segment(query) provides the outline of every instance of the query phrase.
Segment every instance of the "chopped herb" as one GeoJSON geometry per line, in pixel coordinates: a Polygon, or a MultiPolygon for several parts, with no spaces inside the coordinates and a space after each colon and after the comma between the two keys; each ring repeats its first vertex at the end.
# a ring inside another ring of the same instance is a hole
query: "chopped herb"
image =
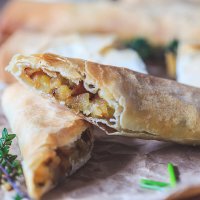
{"type": "Polygon", "coordinates": [[[156,181],[148,179],[141,179],[140,182],[140,187],[143,188],[155,190],[164,190],[164,189],[176,186],[177,182],[177,179],[175,174],[175,170],[173,164],[169,163],[168,164],[168,172],[170,177],[170,181],[169,183],[156,181]]]}
{"type": "Polygon", "coordinates": [[[161,187],[165,187],[170,186],[170,184],[165,182],[156,181],[148,179],[141,179],[141,183],[143,184],[150,185],[155,185],[161,187]]]}
{"type": "Polygon", "coordinates": [[[168,164],[168,170],[170,181],[170,186],[172,187],[176,186],[177,182],[177,181],[174,168],[173,164],[169,163],[168,164]]]}
{"type": "Polygon", "coordinates": [[[148,189],[157,190],[162,190],[167,188],[171,185],[168,183],[162,182],[146,179],[141,179],[140,183],[140,187],[148,189]]]}
{"type": "Polygon", "coordinates": [[[141,179],[140,183],[140,187],[143,188],[154,190],[163,190],[169,187],[170,185],[169,183],[154,181],[155,180],[141,179]]]}

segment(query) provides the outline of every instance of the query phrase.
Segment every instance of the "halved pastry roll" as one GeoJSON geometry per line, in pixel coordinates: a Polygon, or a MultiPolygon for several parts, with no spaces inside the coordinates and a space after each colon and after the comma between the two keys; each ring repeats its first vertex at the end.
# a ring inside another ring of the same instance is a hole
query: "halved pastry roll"
{"type": "Polygon", "coordinates": [[[140,138],[148,139],[167,140],[181,143],[196,144],[200,144],[200,90],[196,88],[180,84],[174,81],[162,79],[139,73],[123,68],[103,65],[79,59],[66,58],[51,54],[38,54],[29,56],[17,55],[12,59],[7,69],[18,79],[26,85],[39,91],[54,99],[80,115],[89,121],[97,125],[103,129],[109,134],[125,135],[140,138]]]}
{"type": "Polygon", "coordinates": [[[42,195],[48,191],[66,176],[69,175],[86,163],[90,156],[93,144],[93,137],[89,129],[89,124],[78,117],[72,114],[68,111],[62,109],[57,105],[51,103],[46,99],[40,96],[36,96],[24,88],[19,84],[15,84],[6,89],[3,95],[2,100],[3,109],[12,129],[13,133],[17,134],[19,145],[23,159],[22,165],[29,194],[32,199],[39,199],[42,195]]]}

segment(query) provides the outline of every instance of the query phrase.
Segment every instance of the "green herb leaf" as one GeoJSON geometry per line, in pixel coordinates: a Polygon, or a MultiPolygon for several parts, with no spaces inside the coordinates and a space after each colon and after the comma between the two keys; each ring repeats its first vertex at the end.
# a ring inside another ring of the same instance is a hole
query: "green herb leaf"
{"type": "Polygon", "coordinates": [[[175,55],[177,52],[178,44],[178,40],[174,40],[172,41],[165,47],[165,51],[169,51],[174,53],[175,55]]]}
{"type": "Polygon", "coordinates": [[[141,179],[140,182],[140,186],[141,188],[145,188],[155,190],[161,190],[172,187],[176,186],[177,182],[177,180],[174,167],[173,164],[169,163],[168,164],[168,170],[170,181],[169,183],[156,181],[148,179],[141,179]]]}
{"type": "Polygon", "coordinates": [[[20,195],[16,194],[16,196],[14,196],[13,200],[22,200],[23,199],[20,195]]]}
{"type": "Polygon", "coordinates": [[[168,163],[168,171],[170,180],[170,184],[172,187],[176,186],[177,182],[175,171],[174,167],[172,163],[168,163]]]}
{"type": "Polygon", "coordinates": [[[9,150],[9,146],[4,146],[2,149],[2,150],[4,157],[7,153],[8,155],[9,150]]]}
{"type": "Polygon", "coordinates": [[[0,149],[0,157],[2,158],[4,156],[4,152],[0,149]]]}
{"type": "Polygon", "coordinates": [[[9,147],[12,143],[12,141],[7,141],[6,140],[5,145],[9,145],[9,147]]]}
{"type": "Polygon", "coordinates": [[[151,56],[153,49],[153,48],[146,39],[142,38],[134,38],[136,39],[129,40],[125,42],[125,46],[129,48],[133,49],[144,59],[146,59],[151,56]]]}
{"type": "Polygon", "coordinates": [[[2,132],[2,136],[0,139],[0,184],[3,183],[7,183],[11,185],[13,189],[17,192],[18,195],[14,197],[15,199],[19,200],[23,199],[20,197],[28,197],[28,195],[22,192],[15,182],[19,177],[20,176],[23,174],[21,164],[17,159],[17,155],[15,155],[9,154],[10,147],[12,143],[12,140],[17,136],[14,134],[9,134],[7,130],[7,129],[4,128],[2,132]]]}
{"type": "Polygon", "coordinates": [[[14,139],[16,136],[15,134],[10,134],[8,135],[7,136],[6,141],[10,141],[14,139]]]}
{"type": "Polygon", "coordinates": [[[5,163],[7,162],[3,159],[1,163],[2,166],[5,167],[7,163],[5,163]]]}
{"type": "Polygon", "coordinates": [[[5,144],[5,141],[7,141],[3,138],[0,139],[2,146],[2,148],[5,144]]]}
{"type": "Polygon", "coordinates": [[[17,155],[10,155],[9,153],[9,161],[12,162],[17,158],[17,155]]]}
{"type": "Polygon", "coordinates": [[[6,128],[4,128],[2,132],[2,136],[5,140],[8,135],[8,132],[6,128]]]}
{"type": "Polygon", "coordinates": [[[152,180],[148,179],[142,179],[141,178],[140,183],[144,185],[148,185],[160,187],[168,187],[171,185],[169,183],[157,181],[152,180]]]}
{"type": "Polygon", "coordinates": [[[0,139],[0,148],[2,148],[4,143],[4,140],[0,139]]]}

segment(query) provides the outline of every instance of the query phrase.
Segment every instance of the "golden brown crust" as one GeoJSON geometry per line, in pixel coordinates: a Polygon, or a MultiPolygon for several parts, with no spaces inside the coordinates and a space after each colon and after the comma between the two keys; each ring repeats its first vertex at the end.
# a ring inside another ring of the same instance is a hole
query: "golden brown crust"
{"type": "Polygon", "coordinates": [[[39,199],[42,195],[53,187],[58,181],[63,179],[65,174],[67,175],[73,172],[86,162],[89,159],[93,141],[91,136],[90,141],[87,145],[85,154],[80,154],[79,158],[75,160],[72,159],[69,149],[74,147],[75,142],[79,140],[82,134],[90,125],[78,117],[65,110],[65,111],[57,105],[50,103],[48,100],[33,94],[25,89],[20,84],[15,84],[7,88],[2,97],[2,104],[4,112],[10,124],[13,133],[17,134],[19,145],[23,158],[23,169],[25,176],[29,194],[33,199],[39,199]],[[60,157],[58,153],[61,149],[66,149],[67,153],[64,158],[60,157]],[[62,163],[68,163],[69,167],[62,169],[62,163]]]}
{"type": "Polygon", "coordinates": [[[111,134],[126,135],[136,137],[149,139],[168,140],[181,143],[196,144],[200,144],[200,127],[199,123],[200,117],[200,89],[180,84],[174,81],[162,79],[139,73],[123,68],[118,68],[99,64],[79,59],[66,58],[51,54],[42,54],[38,55],[26,56],[19,55],[14,57],[7,69],[11,72],[20,80],[20,74],[23,73],[23,68],[28,65],[32,68],[45,68],[51,71],[57,71],[61,73],[63,77],[66,77],[72,81],[77,82],[83,79],[84,84],[92,84],[98,88],[100,96],[106,100],[110,104],[114,105],[116,111],[115,116],[116,122],[114,125],[104,120],[98,120],[91,117],[86,117],[87,120],[97,124],[104,129],[111,128],[111,131],[106,131],[111,134]]]}
{"type": "Polygon", "coordinates": [[[74,4],[60,3],[50,3],[50,4],[34,2],[18,2],[12,1],[5,9],[2,15],[0,23],[0,30],[4,33],[13,33],[16,29],[25,28],[32,30],[62,33],[71,32],[90,32],[111,33],[115,33],[121,37],[144,37],[156,43],[167,43],[173,39],[199,39],[200,31],[200,24],[199,20],[200,16],[199,7],[195,3],[182,1],[176,1],[172,3],[168,3],[168,1],[163,1],[155,3],[147,1],[138,1],[138,3],[127,5],[126,3],[108,2],[74,4]],[[139,18],[140,23],[137,22],[139,18]]]}

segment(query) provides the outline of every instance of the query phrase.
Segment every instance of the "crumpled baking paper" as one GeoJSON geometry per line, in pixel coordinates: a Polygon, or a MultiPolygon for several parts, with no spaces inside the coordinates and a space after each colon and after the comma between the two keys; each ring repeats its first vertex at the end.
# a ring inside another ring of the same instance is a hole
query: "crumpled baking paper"
{"type": "MultiPolygon", "coordinates": [[[[156,141],[148,141],[125,137],[117,136],[109,136],[97,128],[94,128],[95,142],[92,157],[87,164],[71,176],[46,195],[44,196],[43,200],[126,200],[142,200],[146,199],[151,200],[159,200],[164,199],[171,200],[184,199],[187,195],[200,194],[200,147],[195,147],[156,141]],[[163,191],[154,191],[140,188],[139,183],[141,178],[148,178],[160,181],[169,181],[169,176],[167,172],[167,162],[171,162],[178,167],[180,175],[180,182],[176,188],[163,191]],[[186,189],[189,189],[184,193],[182,192],[186,189]],[[175,197],[170,197],[170,195],[174,195],[175,197]]],[[[13,199],[14,192],[7,192],[0,188],[0,199],[5,200],[13,199]]],[[[5,127],[10,129],[0,107],[0,131],[5,127]]],[[[17,140],[15,140],[13,146],[12,151],[20,156],[20,152],[17,144],[17,140]]]]}

